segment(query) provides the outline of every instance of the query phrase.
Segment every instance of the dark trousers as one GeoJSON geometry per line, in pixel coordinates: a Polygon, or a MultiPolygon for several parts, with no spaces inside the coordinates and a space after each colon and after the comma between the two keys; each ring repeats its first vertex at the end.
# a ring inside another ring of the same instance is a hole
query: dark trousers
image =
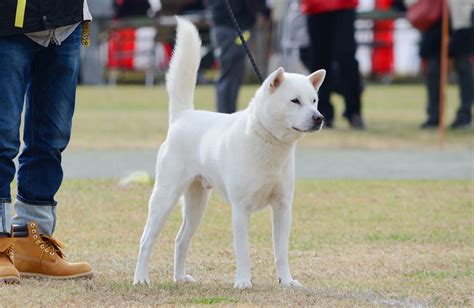
{"type": "Polygon", "coordinates": [[[90,31],[91,46],[81,49],[80,79],[81,83],[87,85],[101,85],[105,83],[104,76],[104,65],[101,61],[100,56],[100,47],[101,43],[100,39],[101,31],[107,28],[107,25],[110,19],[102,18],[98,18],[94,16],[94,22],[89,23],[90,31]]]}
{"type": "Polygon", "coordinates": [[[355,10],[349,9],[319,14],[310,15],[308,19],[308,28],[311,41],[311,71],[315,71],[319,69],[326,69],[326,79],[319,91],[319,110],[325,117],[328,122],[332,122],[334,118],[334,109],[330,101],[331,90],[333,83],[333,64],[336,63],[343,81],[341,90],[345,100],[346,106],[344,116],[348,118],[352,115],[361,113],[361,81],[358,62],[355,57],[356,49],[356,44],[354,34],[355,10]]]}
{"type": "Polygon", "coordinates": [[[63,171],[61,165],[61,154],[70,140],[72,118],[75,104],[75,97],[79,66],[80,39],[82,27],[79,26],[60,46],[52,45],[46,48],[35,43],[24,35],[0,37],[0,202],[11,203],[10,185],[16,172],[13,160],[20,150],[20,124],[24,101],[26,105],[24,113],[24,147],[19,157],[18,182],[18,192],[17,199],[30,205],[55,206],[54,197],[63,179],[63,171]]]}
{"type": "MultiPolygon", "coordinates": [[[[469,56],[459,56],[454,58],[454,63],[457,74],[460,98],[460,104],[457,112],[456,119],[470,121],[472,118],[471,111],[473,100],[473,76],[471,60],[469,56]]],[[[438,123],[439,119],[439,93],[440,71],[440,60],[438,57],[428,58],[428,61],[426,81],[428,100],[426,109],[429,122],[438,123]]]]}
{"type": "Polygon", "coordinates": [[[225,26],[215,26],[213,30],[216,43],[219,50],[220,76],[217,82],[216,91],[217,111],[223,113],[234,113],[237,109],[237,100],[240,87],[242,83],[245,71],[246,55],[243,46],[237,44],[237,34],[233,28],[225,26]]]}

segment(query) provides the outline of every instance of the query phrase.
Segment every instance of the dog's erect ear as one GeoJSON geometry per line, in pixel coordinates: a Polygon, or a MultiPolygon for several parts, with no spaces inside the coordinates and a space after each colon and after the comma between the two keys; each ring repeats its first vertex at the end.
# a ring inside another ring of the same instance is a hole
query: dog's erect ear
{"type": "Polygon", "coordinates": [[[326,75],[326,71],[323,69],[321,69],[317,71],[308,76],[308,78],[316,90],[317,91],[318,91],[324,80],[326,75]]]}
{"type": "Polygon", "coordinates": [[[269,87],[270,93],[272,93],[280,86],[284,79],[284,69],[281,67],[280,67],[275,71],[268,77],[269,81],[269,87]]]}

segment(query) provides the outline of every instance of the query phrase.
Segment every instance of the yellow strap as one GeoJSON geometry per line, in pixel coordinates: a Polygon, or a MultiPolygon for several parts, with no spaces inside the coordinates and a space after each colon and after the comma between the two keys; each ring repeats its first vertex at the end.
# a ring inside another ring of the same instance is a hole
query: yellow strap
{"type": "MultiPolygon", "coordinates": [[[[250,31],[246,30],[248,31],[244,31],[243,34],[244,40],[247,41],[249,40],[251,35],[250,31]]],[[[240,45],[242,45],[242,41],[241,41],[239,36],[237,36],[235,40],[235,44],[240,45]]]]}
{"type": "Polygon", "coordinates": [[[17,0],[17,5],[15,21],[15,27],[22,28],[23,28],[24,24],[24,19],[25,15],[26,5],[27,0],[17,0]]]}
{"type": "Polygon", "coordinates": [[[89,26],[90,21],[84,21],[83,26],[83,28],[81,36],[81,44],[84,46],[88,47],[91,45],[90,36],[90,24],[89,26]]]}

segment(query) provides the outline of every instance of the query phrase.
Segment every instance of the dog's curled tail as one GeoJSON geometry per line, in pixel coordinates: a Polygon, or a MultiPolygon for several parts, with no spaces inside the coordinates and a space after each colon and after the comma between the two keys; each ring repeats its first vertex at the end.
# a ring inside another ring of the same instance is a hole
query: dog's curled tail
{"type": "Polygon", "coordinates": [[[176,17],[177,22],[176,41],[168,72],[166,77],[167,83],[167,89],[169,97],[169,120],[171,124],[177,118],[182,111],[194,108],[194,95],[198,70],[200,63],[200,58],[201,40],[197,29],[189,20],[182,18],[176,17]]]}

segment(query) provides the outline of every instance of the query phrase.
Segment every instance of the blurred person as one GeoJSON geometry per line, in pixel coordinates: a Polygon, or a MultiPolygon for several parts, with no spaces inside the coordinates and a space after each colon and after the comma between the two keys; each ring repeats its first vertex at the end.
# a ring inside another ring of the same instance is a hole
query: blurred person
{"type": "MultiPolygon", "coordinates": [[[[472,21],[472,15],[474,4],[474,0],[449,0],[450,16],[450,28],[449,57],[453,60],[455,69],[457,73],[460,96],[460,104],[454,120],[450,126],[453,129],[466,128],[471,126],[472,122],[473,86],[472,56],[474,51],[474,31],[472,21]]],[[[442,25],[440,16],[438,21],[426,31],[422,32],[422,38],[420,46],[420,55],[427,63],[426,81],[427,93],[427,118],[425,122],[421,124],[421,128],[426,129],[438,127],[439,121],[439,101],[440,63],[441,41],[442,25]]]]}
{"type": "Polygon", "coordinates": [[[31,277],[48,277],[58,279],[67,279],[93,276],[91,266],[87,263],[69,263],[64,259],[61,243],[52,236],[56,225],[56,204],[55,196],[62,182],[63,174],[61,163],[61,154],[68,144],[70,137],[79,67],[81,39],[86,43],[87,37],[81,35],[83,29],[82,22],[92,20],[85,0],[28,0],[28,5],[23,6],[18,1],[0,1],[0,203],[0,282],[19,283],[20,275],[31,277]],[[18,172],[13,161],[20,149],[20,124],[24,105],[24,128],[23,139],[24,145],[18,160],[18,172]],[[10,185],[17,174],[18,190],[15,203],[16,216],[12,217],[12,202],[10,185]]]}
{"type": "MultiPolygon", "coordinates": [[[[218,58],[220,65],[220,75],[217,84],[216,89],[217,111],[223,113],[234,113],[237,109],[237,101],[238,93],[244,77],[246,58],[246,52],[240,41],[227,10],[225,4],[224,0],[209,0],[212,17],[212,27],[213,37],[218,50],[218,58]]],[[[229,3],[240,27],[244,33],[247,40],[256,23],[258,11],[268,15],[268,10],[265,4],[265,0],[229,0],[229,3]]]]}
{"type": "Polygon", "coordinates": [[[267,24],[260,23],[258,29],[256,32],[256,38],[259,42],[256,47],[261,56],[266,57],[265,62],[267,62],[265,66],[262,66],[263,70],[270,73],[279,67],[284,66],[286,71],[290,72],[293,71],[286,66],[288,64],[293,64],[289,59],[289,53],[286,54],[284,48],[283,40],[284,40],[285,31],[288,27],[287,19],[289,12],[289,0],[278,0],[280,1],[271,0],[266,3],[271,11],[271,15],[267,24]],[[260,42],[268,41],[269,38],[270,44],[264,47],[260,42]],[[268,50],[262,50],[268,48],[268,50]]]}
{"type": "Polygon", "coordinates": [[[358,62],[355,57],[356,52],[355,31],[355,17],[358,0],[301,0],[301,9],[308,17],[308,27],[311,43],[311,60],[310,72],[322,68],[327,69],[326,81],[322,86],[319,92],[319,109],[326,119],[325,126],[331,128],[334,120],[334,109],[330,100],[334,75],[333,66],[335,62],[343,79],[341,90],[345,100],[345,110],[343,115],[348,121],[351,127],[355,129],[366,129],[361,113],[361,80],[358,62]]]}
{"type": "Polygon", "coordinates": [[[138,16],[142,16],[150,14],[152,8],[151,3],[147,0],[115,0],[115,7],[116,17],[120,18],[127,17],[138,16]]]}
{"type": "MultiPolygon", "coordinates": [[[[153,17],[162,9],[162,5],[161,0],[112,0],[116,4],[114,5],[116,14],[115,16],[119,18],[124,17],[141,16],[148,15],[149,17],[153,17]]],[[[101,0],[95,0],[98,1],[103,1],[101,0]]]]}
{"type": "Polygon", "coordinates": [[[287,6],[287,13],[283,21],[281,45],[282,51],[282,63],[286,71],[296,73],[307,74],[309,69],[305,60],[301,61],[302,59],[306,59],[307,51],[310,45],[310,40],[307,25],[307,19],[300,9],[300,0],[289,0],[287,6]]]}
{"type": "Polygon", "coordinates": [[[82,48],[81,55],[80,80],[82,84],[91,85],[101,85],[105,83],[104,76],[104,64],[101,60],[100,53],[100,34],[106,29],[107,25],[114,16],[114,0],[89,0],[89,8],[94,17],[94,22],[90,24],[90,35],[91,43],[89,47],[82,48]]]}

